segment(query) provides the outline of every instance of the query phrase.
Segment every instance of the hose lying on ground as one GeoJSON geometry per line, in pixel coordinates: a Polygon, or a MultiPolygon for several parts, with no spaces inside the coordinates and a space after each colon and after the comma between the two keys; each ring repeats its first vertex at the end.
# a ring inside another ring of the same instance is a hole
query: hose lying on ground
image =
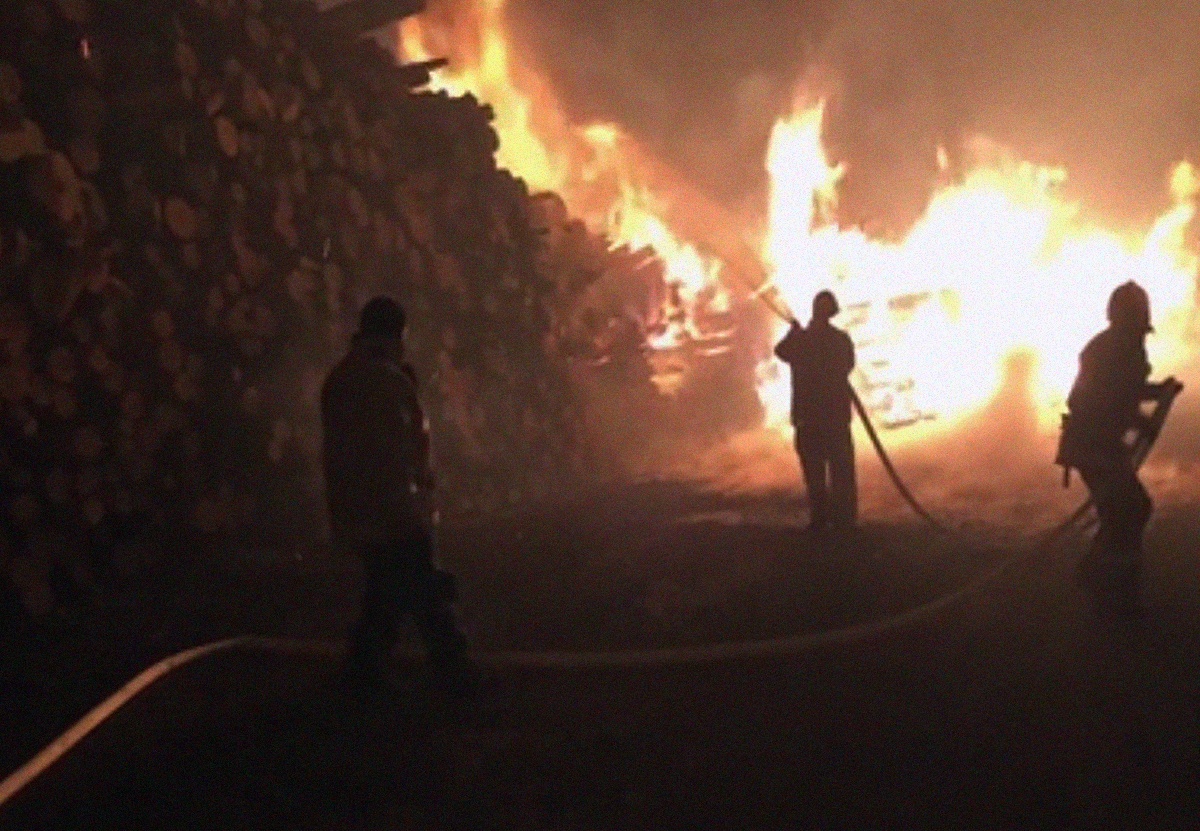
{"type": "MultiPolygon", "coordinates": [[[[979,591],[1016,565],[1043,551],[1067,532],[1085,530],[1077,525],[1092,507],[1090,498],[1026,551],[1016,553],[964,587],[905,612],[887,618],[827,631],[766,640],[730,642],[696,647],[594,652],[547,651],[533,652],[508,651],[472,655],[477,664],[492,667],[509,667],[578,669],[690,664],[729,660],[793,655],[818,648],[856,643],[919,622],[979,591]]],[[[0,783],[0,807],[129,700],[169,672],[207,655],[237,649],[278,654],[335,657],[345,651],[342,642],[242,636],[194,647],[164,659],[141,672],[26,763],[0,783]]],[[[898,492],[923,520],[943,533],[952,533],[920,504],[897,473],[858,395],[851,389],[852,400],[879,458],[898,492]]],[[[1135,467],[1140,467],[1151,450],[1178,389],[1162,395],[1150,420],[1151,428],[1140,435],[1132,451],[1135,467]]],[[[407,654],[416,658],[415,649],[407,654]]]]}
{"type": "MultiPolygon", "coordinates": [[[[962,588],[892,617],[822,632],[765,640],[732,642],[695,647],[595,652],[546,651],[534,652],[507,651],[472,655],[479,664],[491,667],[531,667],[574,669],[690,664],[749,658],[794,655],[817,648],[856,643],[917,622],[958,602],[991,583],[1015,565],[1043,551],[1058,538],[1075,527],[1091,507],[1090,499],[1048,532],[1028,551],[1017,553],[962,588]]],[[[86,715],[33,758],[0,783],[0,806],[57,760],[120,707],[163,676],[188,663],[217,652],[236,650],[263,651],[276,654],[336,657],[344,651],[342,642],[242,636],[206,644],[172,655],[146,669],[86,715]]],[[[924,520],[942,531],[948,530],[919,505],[894,468],[857,396],[853,400],[884,466],[906,500],[924,520]]],[[[1148,454],[1155,438],[1153,434],[1140,442],[1133,453],[1138,467],[1148,454]]],[[[1159,407],[1170,407],[1169,398],[1159,407]]],[[[415,649],[407,654],[417,657],[415,649]]]]}

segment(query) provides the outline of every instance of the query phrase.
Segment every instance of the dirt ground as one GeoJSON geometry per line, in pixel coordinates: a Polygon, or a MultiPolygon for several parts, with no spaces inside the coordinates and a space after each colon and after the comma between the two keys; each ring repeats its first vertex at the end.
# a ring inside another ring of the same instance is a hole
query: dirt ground
{"type": "MultiPolygon", "coordinates": [[[[234,653],[207,658],[164,679],[123,709],[0,811],[0,828],[278,828],[303,829],[538,828],[1191,828],[1200,800],[1200,567],[1200,514],[1184,503],[1161,509],[1149,532],[1143,620],[1115,619],[1095,612],[1072,582],[1077,540],[1028,557],[980,591],[909,626],[862,641],[772,657],[697,664],[581,669],[495,667],[481,702],[455,710],[426,694],[421,669],[410,667],[408,687],[388,695],[354,692],[341,684],[332,660],[234,653]]],[[[662,483],[525,516],[447,526],[442,541],[446,561],[462,579],[464,621],[478,650],[595,649],[689,645],[813,632],[885,617],[951,592],[1007,558],[1012,540],[984,529],[945,539],[911,521],[867,521],[855,539],[815,539],[802,531],[794,498],[778,493],[729,498],[662,483]]],[[[358,582],[355,566],[315,547],[277,552],[244,551],[164,566],[155,592],[113,594],[101,624],[83,619],[28,640],[19,679],[28,694],[6,705],[7,769],[13,768],[91,705],[154,659],[182,647],[239,632],[337,638],[352,614],[358,582]]]]}

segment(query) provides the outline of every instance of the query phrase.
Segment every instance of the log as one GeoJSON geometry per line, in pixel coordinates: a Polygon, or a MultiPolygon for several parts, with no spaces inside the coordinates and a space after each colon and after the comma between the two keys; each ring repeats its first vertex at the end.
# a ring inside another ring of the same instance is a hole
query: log
{"type": "Polygon", "coordinates": [[[195,210],[183,199],[177,196],[172,196],[166,200],[162,210],[168,228],[174,236],[181,240],[190,241],[196,237],[198,232],[199,220],[195,210]]]}
{"type": "Polygon", "coordinates": [[[432,73],[448,65],[448,60],[441,58],[402,64],[399,68],[399,84],[407,88],[417,88],[426,86],[432,78],[432,73]]]}
{"type": "Polygon", "coordinates": [[[214,133],[218,144],[225,156],[231,159],[237,157],[241,148],[240,134],[237,128],[226,115],[217,115],[213,120],[214,133]]]}
{"type": "Polygon", "coordinates": [[[369,32],[424,10],[425,6],[424,0],[346,0],[330,7],[321,14],[320,21],[323,26],[346,34],[359,35],[369,32]]]}

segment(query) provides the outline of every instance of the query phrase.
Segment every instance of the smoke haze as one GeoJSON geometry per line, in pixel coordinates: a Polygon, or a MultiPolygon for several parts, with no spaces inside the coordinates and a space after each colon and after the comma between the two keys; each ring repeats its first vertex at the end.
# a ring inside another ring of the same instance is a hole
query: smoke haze
{"type": "Polygon", "coordinates": [[[553,4],[509,0],[508,19],[518,41],[558,87],[571,114],[580,119],[610,119],[622,124],[730,205],[751,198],[762,185],[761,161],[770,125],[786,107],[797,84],[829,98],[825,139],[836,161],[848,162],[848,201],[859,218],[911,219],[924,177],[933,168],[938,143],[953,157],[971,135],[982,134],[1011,147],[1022,159],[1067,167],[1070,192],[1097,214],[1116,220],[1143,221],[1164,207],[1164,181],[1171,163],[1196,153],[1200,111],[1200,6],[1178,0],[955,3],[950,0],[845,0],[838,2],[667,0],[562,0],[553,4]]]}
{"type": "MultiPolygon", "coordinates": [[[[977,147],[1007,147],[1016,159],[1066,168],[1065,197],[1080,204],[1083,216],[1114,230],[1142,228],[1170,204],[1167,177],[1175,163],[1200,153],[1200,8],[1178,0],[955,3],[950,0],[722,0],[556,0],[506,0],[508,35],[521,63],[554,86],[567,117],[577,122],[613,121],[737,216],[760,219],[765,203],[764,157],[772,128],[798,94],[826,100],[823,141],[832,163],[845,162],[848,171],[839,184],[839,220],[875,231],[902,232],[922,213],[939,177],[938,150],[944,147],[952,176],[970,168],[977,147]]],[[[1019,361],[995,402],[929,440],[909,441],[895,433],[882,436],[912,488],[951,523],[970,516],[1035,528],[1079,502],[1081,486],[1063,492],[1054,458],[1054,437],[1034,425],[1019,361]]],[[[799,474],[786,432],[759,430],[696,446],[671,436],[653,454],[638,448],[645,474],[703,480],[724,491],[798,489],[799,474]]],[[[1200,388],[1200,372],[1190,367],[1187,387],[1146,475],[1153,489],[1190,499],[1200,490],[1192,469],[1199,460],[1193,439],[1200,413],[1190,402],[1200,388]]],[[[905,514],[861,432],[857,434],[865,514],[905,514]]],[[[443,0],[441,8],[472,8],[471,0],[443,0]]]]}

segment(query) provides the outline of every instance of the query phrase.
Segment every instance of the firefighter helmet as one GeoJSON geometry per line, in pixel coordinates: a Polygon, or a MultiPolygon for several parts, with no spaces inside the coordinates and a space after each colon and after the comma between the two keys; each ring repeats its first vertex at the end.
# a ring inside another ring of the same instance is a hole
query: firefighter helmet
{"type": "Polygon", "coordinates": [[[377,296],[368,301],[363,308],[360,316],[359,331],[362,335],[370,337],[403,337],[406,325],[405,312],[399,303],[387,296],[377,296]]]}
{"type": "Polygon", "coordinates": [[[1145,290],[1134,281],[1127,281],[1114,289],[1109,298],[1107,309],[1108,320],[1115,327],[1133,330],[1143,333],[1153,331],[1150,321],[1150,312],[1149,299],[1145,290]]]}
{"type": "Polygon", "coordinates": [[[828,320],[837,314],[840,310],[836,299],[833,293],[828,290],[821,290],[814,296],[812,306],[813,317],[828,320]]]}

